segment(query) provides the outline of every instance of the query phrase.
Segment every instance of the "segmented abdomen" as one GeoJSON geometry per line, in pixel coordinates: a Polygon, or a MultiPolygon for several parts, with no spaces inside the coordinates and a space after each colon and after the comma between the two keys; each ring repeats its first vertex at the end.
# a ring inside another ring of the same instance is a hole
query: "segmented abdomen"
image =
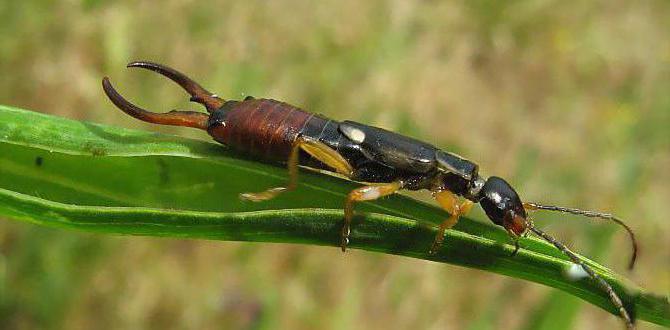
{"type": "Polygon", "coordinates": [[[291,148],[304,126],[314,115],[298,108],[279,101],[268,99],[252,99],[231,104],[222,117],[217,119],[218,123],[210,123],[210,133],[217,141],[225,144],[235,149],[263,159],[284,161],[288,158],[291,148]]]}

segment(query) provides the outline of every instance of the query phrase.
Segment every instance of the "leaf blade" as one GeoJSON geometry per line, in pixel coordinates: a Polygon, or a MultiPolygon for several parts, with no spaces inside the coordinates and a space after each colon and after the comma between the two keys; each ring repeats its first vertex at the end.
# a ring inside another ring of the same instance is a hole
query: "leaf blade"
{"type": "MultiPolygon", "coordinates": [[[[215,144],[152,133],[78,122],[0,106],[0,215],[38,224],[107,233],[230,240],[301,243],[337,246],[343,198],[356,184],[332,177],[311,173],[302,173],[299,190],[266,203],[242,203],[236,196],[241,192],[260,189],[282,183],[286,174],[284,169],[241,158],[215,144]]],[[[561,274],[569,262],[549,245],[534,239],[523,239],[520,254],[510,258],[512,249],[504,231],[464,217],[455,230],[448,231],[444,247],[436,257],[425,254],[435,232],[435,224],[447,216],[442,210],[403,196],[393,196],[379,202],[360,205],[361,216],[352,233],[352,247],[431,260],[490,271],[555,287],[582,298],[611,312],[615,312],[605,294],[591,281],[570,282],[561,274]]],[[[643,292],[602,266],[586,261],[622,295],[622,299],[635,307],[639,318],[666,325],[670,324],[667,300],[643,292]]]]}

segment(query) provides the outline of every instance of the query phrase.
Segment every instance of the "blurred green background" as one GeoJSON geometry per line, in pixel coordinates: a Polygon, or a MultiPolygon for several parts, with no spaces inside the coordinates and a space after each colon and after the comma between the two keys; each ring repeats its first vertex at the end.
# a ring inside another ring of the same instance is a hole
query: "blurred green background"
{"type": "MultiPolygon", "coordinates": [[[[337,119],[359,120],[423,139],[477,161],[485,174],[508,177],[525,200],[610,211],[624,217],[639,236],[642,248],[637,269],[628,277],[653,292],[670,294],[670,4],[666,1],[619,1],[565,2],[548,0],[443,2],[439,1],[207,1],[4,1],[0,2],[0,103],[82,120],[208,138],[200,132],[148,125],[129,118],[114,108],[101,91],[100,80],[106,74],[130,100],[154,110],[195,107],[176,86],[149,73],[124,69],[130,60],[150,60],[176,67],[224,98],[273,97],[337,119]]],[[[475,270],[353,250],[344,255],[337,248],[107,236],[43,228],[12,221],[0,221],[0,329],[55,328],[288,328],[297,329],[402,328],[457,329],[609,328],[622,326],[616,317],[549,288],[475,270]]],[[[629,254],[627,237],[610,226],[544,213],[536,216],[539,225],[576,249],[623,273],[629,254]]],[[[477,207],[472,216],[488,222],[477,207]]],[[[639,328],[657,328],[643,322],[639,328]]]]}

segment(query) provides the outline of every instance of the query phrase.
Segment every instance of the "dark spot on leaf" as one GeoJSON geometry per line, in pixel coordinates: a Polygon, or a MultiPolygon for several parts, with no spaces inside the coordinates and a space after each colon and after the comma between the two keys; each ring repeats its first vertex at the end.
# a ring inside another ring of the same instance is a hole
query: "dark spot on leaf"
{"type": "Polygon", "coordinates": [[[35,159],[35,165],[39,167],[41,167],[43,164],[43,158],[41,156],[37,156],[35,159]]]}
{"type": "Polygon", "coordinates": [[[159,181],[161,185],[164,185],[169,183],[170,179],[169,169],[167,164],[163,158],[158,158],[157,163],[159,170],[159,181]]]}
{"type": "Polygon", "coordinates": [[[102,156],[106,155],[106,150],[102,148],[95,148],[91,150],[91,153],[95,156],[102,156]]]}
{"type": "Polygon", "coordinates": [[[107,153],[106,149],[102,147],[98,146],[95,145],[89,142],[87,142],[84,146],[84,150],[88,151],[89,152],[94,156],[105,156],[107,153]]]}

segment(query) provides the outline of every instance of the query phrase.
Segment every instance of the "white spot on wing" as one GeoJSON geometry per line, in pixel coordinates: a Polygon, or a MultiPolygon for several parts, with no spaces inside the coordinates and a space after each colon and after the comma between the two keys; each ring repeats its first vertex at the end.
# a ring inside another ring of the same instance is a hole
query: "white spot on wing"
{"type": "Polygon", "coordinates": [[[343,126],[341,130],[343,134],[353,141],[354,142],[359,144],[365,141],[365,133],[361,130],[360,129],[349,126],[343,126]]]}

